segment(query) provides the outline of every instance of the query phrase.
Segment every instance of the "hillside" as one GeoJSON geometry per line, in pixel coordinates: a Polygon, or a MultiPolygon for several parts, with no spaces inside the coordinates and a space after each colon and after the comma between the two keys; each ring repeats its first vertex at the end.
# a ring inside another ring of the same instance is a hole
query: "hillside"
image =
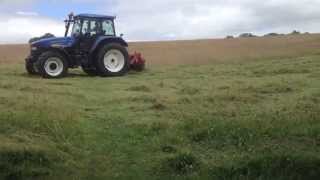
{"type": "Polygon", "coordinates": [[[149,65],[146,71],[139,73],[132,72],[123,77],[111,78],[90,77],[78,70],[71,71],[71,75],[63,79],[49,80],[27,75],[23,65],[23,59],[29,48],[25,45],[0,45],[0,179],[17,180],[121,179],[158,180],[166,179],[187,180],[199,179],[222,180],[256,179],[263,180],[317,180],[320,176],[320,72],[320,35],[274,38],[257,38],[249,39],[132,43],[131,50],[141,50],[148,59],[149,65]]]}

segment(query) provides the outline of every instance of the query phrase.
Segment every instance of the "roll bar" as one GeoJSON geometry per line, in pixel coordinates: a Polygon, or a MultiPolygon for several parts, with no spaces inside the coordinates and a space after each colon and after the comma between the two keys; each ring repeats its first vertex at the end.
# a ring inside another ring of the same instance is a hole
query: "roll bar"
{"type": "Polygon", "coordinates": [[[67,19],[64,21],[66,25],[64,26],[66,26],[65,37],[67,37],[69,31],[70,25],[70,24],[74,22],[74,13],[72,12],[68,15],[68,19],[67,19]]]}

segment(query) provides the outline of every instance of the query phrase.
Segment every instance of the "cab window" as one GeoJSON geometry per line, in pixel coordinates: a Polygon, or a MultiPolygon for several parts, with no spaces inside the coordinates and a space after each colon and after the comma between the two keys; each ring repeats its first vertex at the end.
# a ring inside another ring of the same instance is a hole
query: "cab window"
{"type": "Polygon", "coordinates": [[[99,34],[101,34],[101,22],[99,21],[91,21],[90,26],[90,34],[91,36],[99,34]]]}
{"type": "Polygon", "coordinates": [[[90,28],[89,30],[90,26],[90,23],[89,25],[90,21],[88,20],[84,20],[83,22],[82,29],[81,33],[84,35],[90,33],[90,28]]]}
{"type": "Polygon", "coordinates": [[[96,35],[98,30],[98,25],[96,21],[91,21],[90,24],[90,35],[96,35]]]}
{"type": "Polygon", "coordinates": [[[102,30],[104,35],[109,36],[114,36],[115,34],[113,23],[113,21],[109,20],[105,20],[107,21],[103,21],[102,24],[102,30]]]}

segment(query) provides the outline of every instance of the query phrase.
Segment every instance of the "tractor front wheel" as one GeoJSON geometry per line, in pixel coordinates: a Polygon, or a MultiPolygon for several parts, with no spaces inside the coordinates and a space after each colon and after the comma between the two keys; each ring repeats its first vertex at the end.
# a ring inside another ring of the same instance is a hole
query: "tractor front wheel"
{"type": "Polygon", "coordinates": [[[45,78],[60,78],[65,77],[68,71],[68,63],[66,59],[66,58],[59,53],[51,51],[49,51],[41,54],[37,63],[40,75],[45,78]]]}
{"type": "Polygon", "coordinates": [[[36,75],[38,72],[37,73],[36,63],[31,60],[32,59],[27,59],[25,65],[26,71],[27,69],[28,74],[32,75],[36,75]]]}
{"type": "Polygon", "coordinates": [[[96,62],[96,68],[101,76],[121,76],[126,74],[129,70],[130,64],[129,59],[129,55],[127,49],[119,44],[117,44],[111,43],[113,44],[108,44],[103,47],[100,51],[98,55],[98,58],[96,62]]]}

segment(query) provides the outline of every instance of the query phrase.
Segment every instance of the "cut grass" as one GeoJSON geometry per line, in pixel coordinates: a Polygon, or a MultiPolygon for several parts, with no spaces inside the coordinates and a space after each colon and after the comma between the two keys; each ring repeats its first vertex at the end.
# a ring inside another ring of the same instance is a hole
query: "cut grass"
{"type": "Polygon", "coordinates": [[[56,80],[49,80],[28,76],[23,70],[21,65],[0,65],[0,179],[218,179],[315,179],[320,176],[320,83],[319,78],[320,56],[308,56],[298,58],[250,61],[243,63],[217,63],[213,65],[160,67],[149,69],[142,73],[132,73],[125,77],[113,78],[88,77],[76,71],[68,78],[56,80]]]}

